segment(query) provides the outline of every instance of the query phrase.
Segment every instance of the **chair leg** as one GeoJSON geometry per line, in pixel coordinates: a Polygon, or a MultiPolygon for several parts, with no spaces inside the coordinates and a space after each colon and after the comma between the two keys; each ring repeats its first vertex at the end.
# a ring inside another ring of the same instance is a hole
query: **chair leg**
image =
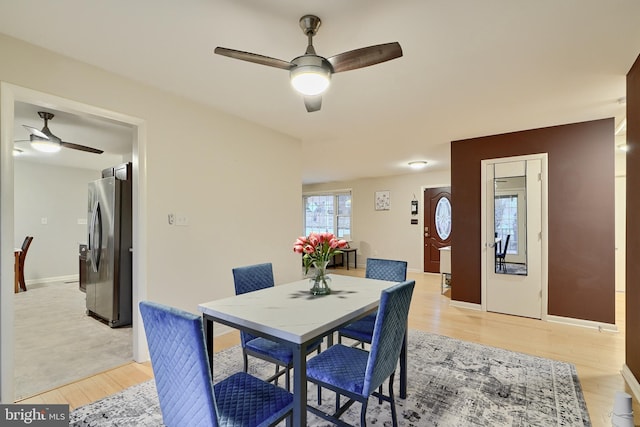
{"type": "Polygon", "coordinates": [[[390,402],[392,417],[392,425],[393,427],[397,427],[398,425],[396,409],[395,404],[395,400],[393,391],[393,387],[394,373],[392,373],[389,379],[389,394],[390,402]]]}
{"type": "Polygon", "coordinates": [[[243,355],[244,367],[244,371],[245,373],[248,372],[248,356],[244,349],[243,350],[243,355]]]}
{"type": "MultiPolygon", "coordinates": [[[[275,366],[275,375],[277,375],[279,371],[279,366],[277,363],[275,366]]],[[[278,386],[278,382],[279,378],[280,377],[276,376],[274,382],[275,385],[278,386]]],[[[287,375],[288,373],[288,368],[287,370],[287,375]]],[[[288,378],[287,376],[287,380],[288,382],[288,378]]]]}
{"type": "MultiPolygon", "coordinates": [[[[366,427],[366,412],[368,404],[368,401],[364,401],[362,402],[361,417],[361,424],[360,422],[361,427],[366,427]]],[[[394,424],[394,427],[396,427],[396,424],[394,424]]]]}
{"type": "Polygon", "coordinates": [[[20,263],[19,266],[19,281],[20,287],[23,291],[27,291],[24,275],[24,267],[23,263],[20,263]]]}
{"type": "MultiPolygon", "coordinates": [[[[285,387],[287,391],[290,391],[290,369],[288,366],[286,369],[285,387]]],[[[276,386],[277,384],[277,377],[276,379],[276,386]]],[[[276,369],[278,369],[278,368],[276,365],[276,369]]]]}

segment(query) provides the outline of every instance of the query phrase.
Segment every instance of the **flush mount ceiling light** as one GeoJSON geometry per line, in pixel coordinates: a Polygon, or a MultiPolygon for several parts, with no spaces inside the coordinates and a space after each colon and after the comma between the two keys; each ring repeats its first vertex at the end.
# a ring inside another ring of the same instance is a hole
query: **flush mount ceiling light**
{"type": "Polygon", "coordinates": [[[413,169],[421,169],[427,166],[427,161],[412,161],[407,164],[413,169]]]}

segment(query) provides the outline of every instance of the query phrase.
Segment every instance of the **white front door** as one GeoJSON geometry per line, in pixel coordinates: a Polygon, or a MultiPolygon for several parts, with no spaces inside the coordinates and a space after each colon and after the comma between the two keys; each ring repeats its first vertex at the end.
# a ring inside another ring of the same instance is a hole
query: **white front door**
{"type": "Polygon", "coordinates": [[[543,212],[546,212],[546,203],[543,199],[543,181],[546,181],[546,157],[526,156],[522,158],[496,159],[484,162],[486,195],[485,202],[485,214],[483,230],[486,242],[483,248],[484,279],[483,284],[483,306],[488,311],[541,319],[546,308],[543,298],[547,291],[543,287],[543,241],[543,212]],[[503,249],[508,237],[509,242],[505,257],[501,260],[498,255],[503,249]]]}

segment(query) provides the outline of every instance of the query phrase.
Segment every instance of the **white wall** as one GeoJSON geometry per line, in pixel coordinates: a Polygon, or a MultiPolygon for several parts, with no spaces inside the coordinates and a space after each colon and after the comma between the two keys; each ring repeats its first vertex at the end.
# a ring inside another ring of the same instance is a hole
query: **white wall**
{"type": "Polygon", "coordinates": [[[301,227],[300,215],[301,147],[298,140],[208,107],[118,76],[5,36],[0,36],[0,51],[4,52],[0,66],[0,79],[10,83],[140,118],[147,122],[147,189],[148,217],[144,219],[147,229],[149,298],[170,303],[195,312],[200,302],[233,294],[231,270],[233,266],[267,260],[273,262],[277,281],[285,281],[299,278],[297,260],[290,248],[301,227]],[[168,226],[167,214],[171,212],[185,214],[191,224],[187,227],[168,226]],[[47,63],[47,72],[42,74],[42,63],[47,63]]]}
{"type": "MultiPolygon", "coordinates": [[[[303,192],[328,191],[342,189],[352,189],[352,234],[353,246],[358,248],[358,267],[364,267],[367,257],[376,257],[403,260],[408,261],[408,269],[412,271],[423,271],[423,188],[445,186],[450,186],[450,171],[442,172],[427,172],[387,177],[374,178],[303,186],[303,192]],[[376,191],[386,191],[390,191],[390,210],[377,212],[374,208],[374,195],[376,191]],[[411,216],[410,208],[414,195],[419,202],[419,215],[411,216]],[[418,225],[410,224],[412,217],[420,220],[418,225]]],[[[455,199],[451,207],[455,210],[455,199]]]]}
{"type": "Polygon", "coordinates": [[[78,275],[78,243],[86,243],[87,225],[78,224],[78,220],[87,218],[87,183],[100,178],[101,172],[84,169],[54,166],[25,161],[15,160],[14,165],[14,237],[15,247],[21,247],[25,235],[35,236],[27,254],[25,265],[25,278],[28,284],[78,275]],[[47,224],[42,224],[45,217],[47,224]]]}
{"type": "MultiPolygon", "coordinates": [[[[141,211],[136,232],[143,230],[138,247],[134,247],[134,259],[143,260],[135,267],[141,271],[134,279],[134,288],[141,289],[143,298],[168,304],[197,313],[197,304],[234,294],[231,270],[235,266],[268,261],[273,263],[277,283],[300,279],[301,273],[299,257],[292,252],[292,244],[301,230],[301,144],[299,140],[208,107],[5,36],[0,34],[0,81],[103,110],[134,118],[141,124],[141,158],[134,156],[134,169],[141,172],[140,181],[134,180],[134,187],[138,188],[141,211]],[[170,226],[167,220],[168,213],[182,214],[190,220],[187,227],[170,226]]],[[[1,400],[8,401],[12,396],[12,342],[13,244],[13,185],[4,172],[0,223],[2,231],[0,325],[0,366],[1,400]]],[[[0,153],[10,153],[13,139],[12,128],[0,110],[4,125],[0,130],[0,153]]],[[[13,171],[13,160],[8,155],[0,159],[2,172],[13,171]]],[[[143,334],[135,318],[134,323],[134,354],[143,334]]]]}

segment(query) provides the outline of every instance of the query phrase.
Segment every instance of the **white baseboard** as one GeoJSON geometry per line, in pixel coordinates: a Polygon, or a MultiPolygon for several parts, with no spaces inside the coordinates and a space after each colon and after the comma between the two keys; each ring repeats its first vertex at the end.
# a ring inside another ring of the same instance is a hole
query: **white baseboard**
{"type": "Polygon", "coordinates": [[[460,301],[452,300],[450,302],[451,307],[452,306],[457,308],[472,309],[470,310],[482,311],[481,304],[478,304],[460,301]]]}
{"type": "Polygon", "coordinates": [[[36,284],[40,284],[56,282],[68,282],[79,281],[79,274],[74,274],[76,275],[72,275],[53,277],[35,279],[25,280],[25,283],[27,286],[36,284]]]}
{"type": "Polygon", "coordinates": [[[625,363],[622,367],[621,374],[627,384],[631,390],[636,400],[640,400],[640,385],[634,375],[625,363]]]}
{"type": "Polygon", "coordinates": [[[615,324],[611,324],[580,319],[569,318],[558,316],[551,315],[547,315],[545,320],[552,322],[566,324],[570,325],[583,327],[591,329],[596,329],[600,331],[614,332],[618,332],[618,328],[615,324]]]}

